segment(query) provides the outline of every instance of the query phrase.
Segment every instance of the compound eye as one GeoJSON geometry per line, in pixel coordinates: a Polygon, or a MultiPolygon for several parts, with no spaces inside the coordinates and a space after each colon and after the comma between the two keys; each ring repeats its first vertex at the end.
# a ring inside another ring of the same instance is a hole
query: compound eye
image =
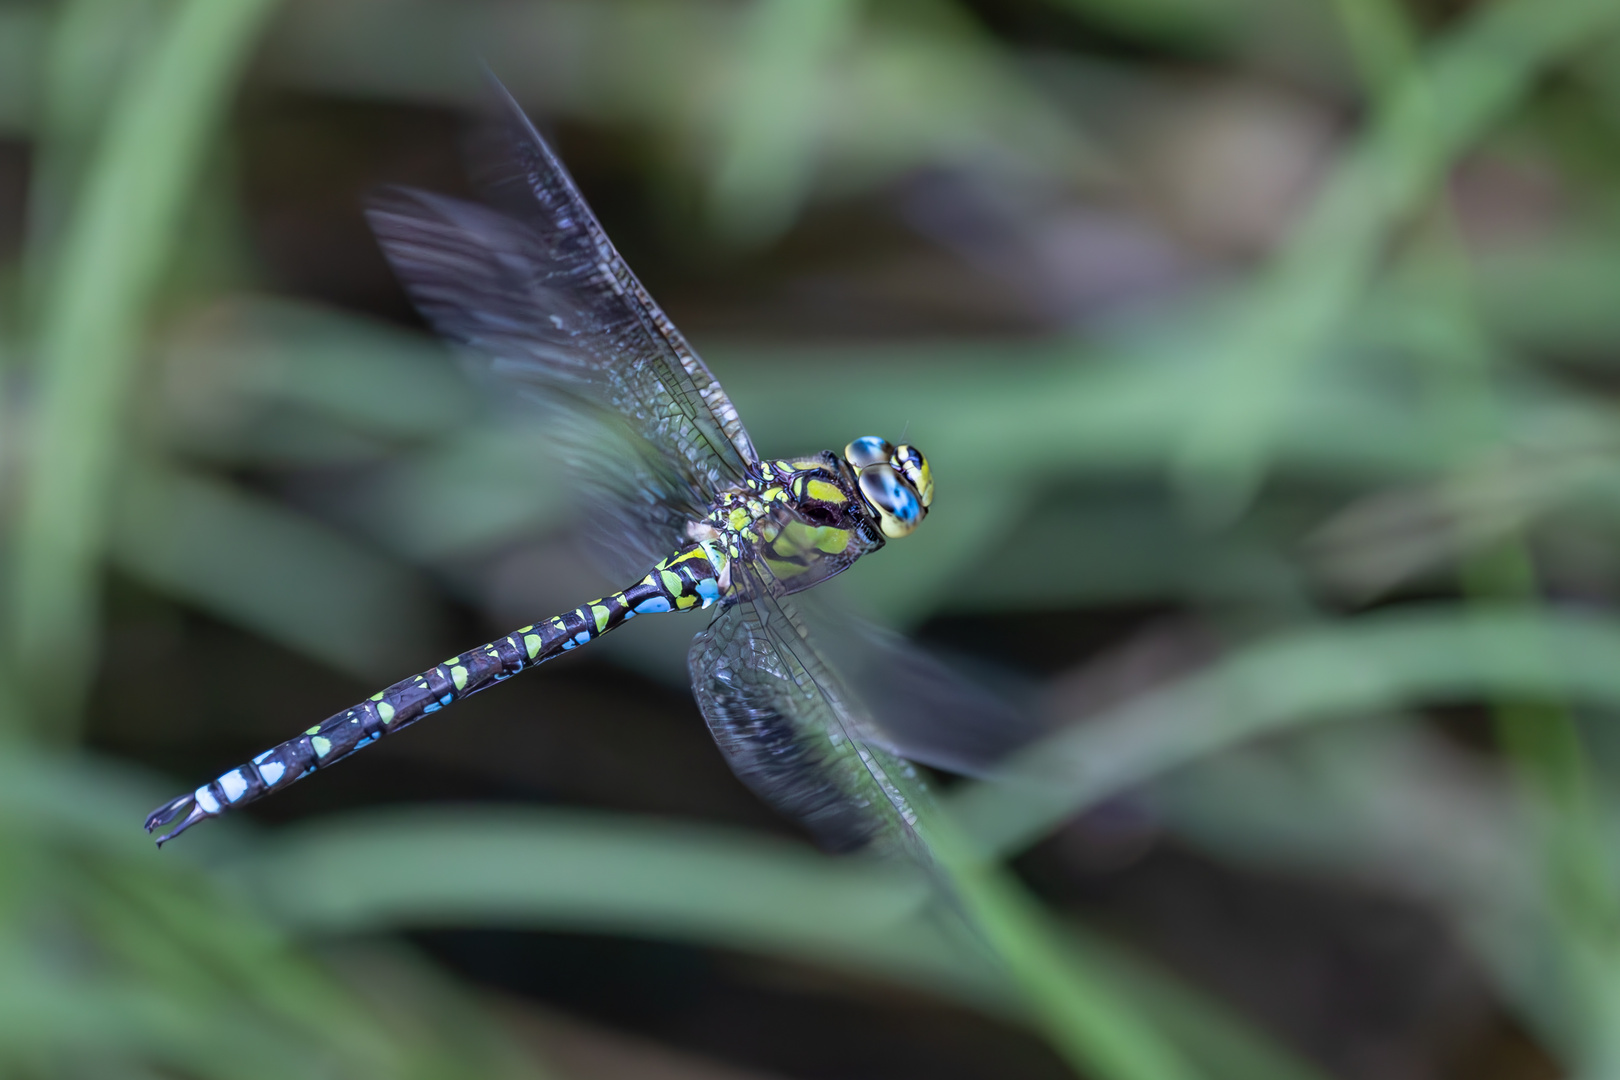
{"type": "Polygon", "coordinates": [[[911,534],[920,522],[925,511],[916,493],[902,476],[887,464],[874,464],[861,469],[859,476],[859,487],[864,500],[878,515],[882,532],[892,540],[911,534]]]}
{"type": "Polygon", "coordinates": [[[930,468],[926,459],[916,448],[908,445],[902,445],[895,450],[891,463],[910,483],[917,493],[923,507],[927,508],[931,505],[933,490],[933,482],[930,468]]]}
{"type": "Polygon", "coordinates": [[[889,462],[895,451],[893,446],[878,436],[864,436],[852,441],[845,449],[845,459],[858,470],[874,464],[889,462]]]}

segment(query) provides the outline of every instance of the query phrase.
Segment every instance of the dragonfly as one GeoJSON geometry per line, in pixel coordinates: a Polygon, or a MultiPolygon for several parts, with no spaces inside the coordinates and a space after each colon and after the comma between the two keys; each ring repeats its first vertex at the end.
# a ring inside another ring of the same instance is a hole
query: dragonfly
{"type": "Polygon", "coordinates": [[[575,485],[588,503],[591,547],[635,581],[627,588],[521,628],[395,683],[156,809],[144,824],[160,846],[197,824],[272,794],[454,703],[591,642],[638,616],[706,610],[715,614],[689,647],[688,665],[694,696],[720,750],[741,781],[832,849],[917,847],[917,812],[927,788],[907,757],[951,766],[949,738],[915,749],[879,719],[883,698],[932,696],[940,716],[975,696],[952,686],[952,673],[899,641],[870,632],[833,634],[857,662],[838,662],[795,597],[917,529],[929,511],[935,487],[928,459],[915,447],[862,435],[843,449],[780,459],[761,458],[724,389],[621,258],[558,158],[505,89],[495,83],[498,147],[480,176],[485,202],[472,203],[414,189],[392,188],[372,200],[366,215],[382,250],[420,313],[497,382],[533,397],[575,485]]]}

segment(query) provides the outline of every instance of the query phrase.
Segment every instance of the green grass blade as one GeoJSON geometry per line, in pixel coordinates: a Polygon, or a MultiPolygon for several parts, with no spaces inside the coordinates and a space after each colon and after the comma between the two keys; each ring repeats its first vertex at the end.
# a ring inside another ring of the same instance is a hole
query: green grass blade
{"type": "Polygon", "coordinates": [[[810,190],[816,164],[830,64],[852,39],[861,13],[860,0],[821,0],[807,5],[796,0],[755,0],[744,25],[733,85],[726,94],[720,124],[720,148],[711,178],[710,213],[721,230],[738,241],[756,243],[773,239],[791,224],[810,190]]]}
{"type": "Polygon", "coordinates": [[[450,980],[430,980],[431,999],[407,995],[367,1002],[296,946],[286,931],[263,919],[231,892],[236,882],[218,879],[204,869],[209,852],[239,852],[253,840],[243,821],[228,822],[196,844],[157,853],[139,825],[145,811],[171,790],[102,761],[43,752],[7,739],[0,746],[0,857],[19,872],[6,878],[4,921],[0,921],[0,1073],[14,1076],[16,1063],[51,1056],[60,1061],[160,1065],[189,1076],[254,1079],[289,1076],[378,1077],[514,1075],[494,1066],[512,1055],[495,1025],[474,1027],[438,1013],[472,1007],[450,980]]]}
{"type": "Polygon", "coordinates": [[[225,110],[236,74],[273,4],[270,0],[182,0],[116,100],[50,270],[39,330],[36,409],[12,574],[11,633],[18,671],[43,673],[29,688],[70,716],[85,689],[96,622],[96,578],[107,515],[107,496],[141,343],[145,312],[177,241],[178,227],[210,136],[225,110]]]}
{"type": "Polygon", "coordinates": [[[1189,1080],[1202,1074],[1161,1034],[1157,1018],[1136,1007],[1089,969],[1069,958],[1049,917],[1002,867],[976,850],[969,839],[944,815],[919,807],[919,830],[949,880],[959,902],[1018,985],[1051,1044],[1082,1074],[1127,1080],[1189,1080]]]}
{"type": "Polygon", "coordinates": [[[415,573],[284,507],[212,479],[148,461],[127,465],[120,475],[109,554],[121,568],[152,587],[338,669],[376,680],[389,680],[428,650],[435,613],[415,573]]]}
{"type": "Polygon", "coordinates": [[[1000,781],[965,786],[951,801],[965,828],[986,848],[1007,852],[1029,844],[1061,821],[1133,786],[1222,749],[1279,729],[1421,704],[1487,700],[1498,697],[1535,700],[1550,691],[1599,706],[1620,707],[1620,621],[1606,617],[1555,613],[1522,606],[1491,607],[1436,605],[1426,610],[1385,612],[1317,630],[1297,630],[1243,649],[1203,671],[1137,697],[1048,738],[1018,755],[1000,781]],[[1532,655],[1545,642],[1547,669],[1501,662],[1500,657],[1532,655]]]}
{"type": "Polygon", "coordinates": [[[1213,512],[1228,513],[1250,500],[1261,475],[1279,417],[1287,407],[1300,370],[1314,359],[1365,288],[1392,230],[1417,209],[1447,167],[1521,99],[1539,74],[1620,23],[1620,8],[1606,0],[1507,0],[1481,8],[1436,46],[1422,70],[1404,81],[1276,254],[1210,355],[1206,410],[1177,452],[1174,463],[1190,497],[1213,512]]]}
{"type": "Polygon", "coordinates": [[[20,138],[33,131],[37,125],[41,56],[48,35],[45,11],[35,6],[8,5],[0,9],[0,135],[10,138],[20,138]]]}
{"type": "MultiPolygon", "coordinates": [[[[492,810],[411,810],[358,815],[280,831],[270,841],[216,863],[217,874],[248,892],[277,920],[304,932],[326,934],[370,933],[382,927],[504,926],[630,934],[751,950],[904,984],[1024,1023],[1030,1019],[1017,990],[977,944],[950,930],[955,917],[930,907],[932,887],[903,867],[821,856],[801,846],[729,830],[580,812],[492,810]]],[[[1313,1070],[1267,1043],[1226,1010],[1093,935],[1052,928],[1058,962],[1074,965],[1116,1000],[1103,1006],[1152,1018],[1181,1051],[1224,1080],[1316,1080],[1313,1070]]]]}
{"type": "Polygon", "coordinates": [[[471,810],[398,812],[323,821],[318,828],[284,830],[260,850],[220,870],[244,884],[279,920],[310,931],[345,932],[381,925],[512,925],[627,933],[779,951],[803,960],[849,965],[874,973],[915,971],[922,982],[939,981],[983,1001],[1005,994],[983,967],[958,960],[938,933],[912,917],[928,902],[928,886],[918,875],[823,857],[801,846],[717,829],[585,814],[471,810]]]}

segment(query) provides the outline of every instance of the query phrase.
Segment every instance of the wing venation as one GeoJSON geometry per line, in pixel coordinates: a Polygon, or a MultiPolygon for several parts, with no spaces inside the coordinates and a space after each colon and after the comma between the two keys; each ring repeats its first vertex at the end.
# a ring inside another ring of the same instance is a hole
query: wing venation
{"type": "Polygon", "coordinates": [[[725,391],[619,256],[561,165],[512,99],[498,86],[505,150],[486,165],[484,181],[498,209],[410,189],[389,189],[373,200],[367,211],[373,231],[412,299],[441,335],[464,345],[489,374],[549,403],[567,458],[599,517],[626,531],[608,546],[618,570],[639,569],[679,541],[677,522],[701,516],[718,492],[740,483],[759,466],[752,443],[725,391]]]}
{"type": "Polygon", "coordinates": [[[688,658],[694,693],[717,743],[740,779],[779,811],[802,822],[825,848],[838,852],[870,847],[905,852],[927,865],[930,860],[914,830],[916,801],[927,796],[914,767],[856,735],[862,726],[852,701],[823,662],[788,600],[760,593],[725,610],[694,642],[688,658]]]}

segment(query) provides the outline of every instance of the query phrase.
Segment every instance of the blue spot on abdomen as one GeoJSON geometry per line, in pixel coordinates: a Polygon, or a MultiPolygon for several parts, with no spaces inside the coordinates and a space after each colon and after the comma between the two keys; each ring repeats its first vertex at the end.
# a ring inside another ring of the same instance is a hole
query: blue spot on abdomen
{"type": "Polygon", "coordinates": [[[234,769],[220,776],[218,780],[219,785],[229,801],[233,803],[241,799],[247,789],[247,781],[240,769],[234,769]]]}

